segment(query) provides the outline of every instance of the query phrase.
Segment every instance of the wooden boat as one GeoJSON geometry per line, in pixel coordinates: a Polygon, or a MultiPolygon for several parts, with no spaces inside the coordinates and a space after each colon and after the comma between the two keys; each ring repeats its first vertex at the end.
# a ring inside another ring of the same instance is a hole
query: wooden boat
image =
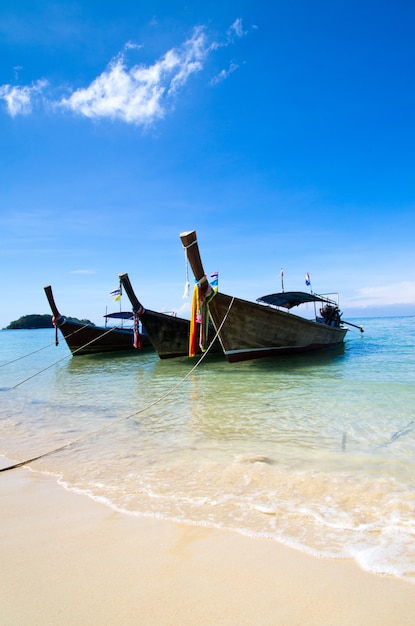
{"type": "MultiPolygon", "coordinates": [[[[257,302],[251,302],[218,292],[208,303],[209,314],[218,333],[223,350],[229,362],[235,362],[290,353],[302,352],[332,347],[342,344],[347,331],[342,322],[339,309],[335,301],[320,295],[301,292],[284,292],[259,298],[257,302]],[[276,308],[283,306],[288,310],[305,302],[320,303],[320,316],[312,320],[276,308]]],[[[181,233],[180,237],[199,288],[202,298],[210,298],[212,289],[206,278],[201,259],[195,231],[181,233]]]]}
{"type": "MultiPolygon", "coordinates": [[[[45,286],[44,290],[53,314],[52,322],[56,330],[56,345],[58,345],[58,329],[60,330],[73,356],[101,353],[105,353],[125,351],[137,352],[135,348],[140,347],[152,350],[152,345],[148,337],[144,334],[138,334],[138,329],[117,327],[104,327],[72,320],[61,315],[56,305],[51,286],[45,286]]],[[[104,315],[105,319],[117,319],[134,321],[134,316],[132,312],[121,312],[104,315]]]]}
{"type": "MultiPolygon", "coordinates": [[[[189,355],[189,349],[190,321],[170,314],[158,312],[149,309],[145,309],[137,297],[134,291],[127,272],[119,275],[120,283],[129,298],[134,312],[139,318],[143,328],[161,359],[171,358],[189,355]]],[[[211,351],[221,353],[222,349],[218,339],[215,340],[211,351]]],[[[215,332],[212,325],[209,332],[209,338],[211,342],[214,338],[215,332]]],[[[200,349],[197,353],[201,353],[200,349]]]]}

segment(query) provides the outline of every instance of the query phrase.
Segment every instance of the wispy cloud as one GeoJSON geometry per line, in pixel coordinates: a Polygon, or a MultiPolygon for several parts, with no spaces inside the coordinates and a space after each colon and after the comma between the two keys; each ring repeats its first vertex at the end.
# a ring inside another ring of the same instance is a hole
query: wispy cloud
{"type": "MultiPolygon", "coordinates": [[[[130,41],[125,46],[123,52],[112,59],[105,70],[86,87],[78,89],[71,94],[56,101],[43,99],[57,109],[63,109],[88,118],[107,118],[120,120],[138,125],[147,126],[164,117],[173,104],[173,99],[193,74],[200,72],[204,69],[207,58],[212,52],[232,44],[235,40],[247,34],[242,25],[242,21],[239,17],[227,31],[225,42],[210,41],[205,29],[201,26],[195,28],[191,36],[179,46],[169,50],[159,59],[150,65],[132,65],[128,63],[128,52],[133,49],[138,50],[140,46],[130,41]]],[[[0,97],[5,101],[9,115],[28,114],[32,112],[33,103],[47,86],[47,81],[40,80],[30,86],[21,87],[8,85],[0,86],[0,97]]],[[[227,70],[222,70],[210,84],[216,84],[223,81],[239,66],[232,62],[227,70]]]]}
{"type": "Polygon", "coordinates": [[[243,29],[243,23],[241,18],[237,18],[228,30],[228,37],[230,38],[237,37],[241,37],[247,34],[247,31],[243,29]]]}
{"type": "Polygon", "coordinates": [[[96,271],[92,269],[78,269],[76,270],[72,270],[69,272],[70,274],[83,275],[91,275],[96,273],[96,271]]]}
{"type": "Polygon", "coordinates": [[[373,306],[382,306],[394,304],[413,304],[415,301],[415,282],[409,281],[402,281],[402,282],[375,287],[368,287],[359,289],[356,297],[348,299],[348,306],[362,307],[373,306]]]}
{"type": "Polygon", "coordinates": [[[38,80],[30,86],[21,86],[23,87],[8,85],[8,84],[0,86],[0,96],[6,103],[7,109],[10,115],[13,117],[19,114],[24,115],[31,114],[34,101],[42,92],[48,83],[46,80],[38,80]]]}
{"type": "Polygon", "coordinates": [[[233,73],[236,69],[240,68],[238,67],[240,66],[232,62],[229,67],[228,69],[223,69],[218,75],[213,78],[210,82],[211,85],[215,85],[220,83],[227,79],[231,73],[233,73]]]}

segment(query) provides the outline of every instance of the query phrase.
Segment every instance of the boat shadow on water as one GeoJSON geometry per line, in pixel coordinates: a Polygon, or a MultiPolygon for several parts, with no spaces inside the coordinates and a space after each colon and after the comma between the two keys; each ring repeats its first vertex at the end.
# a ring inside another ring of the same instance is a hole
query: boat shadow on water
{"type": "Polygon", "coordinates": [[[67,361],[65,370],[69,375],[88,374],[111,372],[121,373],[130,370],[134,370],[139,366],[147,367],[157,361],[157,356],[153,349],[147,347],[140,350],[128,351],[121,351],[114,353],[100,353],[89,355],[84,355],[80,358],[72,358],[67,361]]]}

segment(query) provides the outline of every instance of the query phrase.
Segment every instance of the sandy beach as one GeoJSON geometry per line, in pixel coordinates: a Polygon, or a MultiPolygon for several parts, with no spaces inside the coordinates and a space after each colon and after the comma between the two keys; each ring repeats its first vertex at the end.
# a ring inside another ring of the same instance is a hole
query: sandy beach
{"type": "Polygon", "coordinates": [[[0,623],[6,625],[87,624],[206,625],[223,624],[346,625],[413,624],[415,612],[415,589],[413,585],[393,578],[364,573],[354,562],[317,559],[268,540],[248,538],[232,532],[182,525],[155,519],[133,517],[119,513],[82,495],[64,490],[53,478],[20,468],[0,474],[0,497],[2,505],[1,536],[1,558],[3,573],[0,591],[0,623]]]}

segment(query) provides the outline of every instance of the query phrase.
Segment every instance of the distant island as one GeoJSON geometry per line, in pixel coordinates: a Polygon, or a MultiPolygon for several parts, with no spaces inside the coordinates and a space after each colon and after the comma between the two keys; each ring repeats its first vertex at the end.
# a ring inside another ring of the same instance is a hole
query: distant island
{"type": "MultiPolygon", "coordinates": [[[[11,322],[4,330],[25,329],[32,329],[53,328],[52,319],[50,314],[34,314],[30,315],[26,315],[21,317],[17,320],[11,322]]],[[[78,318],[67,317],[68,320],[90,325],[95,326],[90,320],[82,319],[83,320],[76,319],[78,318]]]]}

